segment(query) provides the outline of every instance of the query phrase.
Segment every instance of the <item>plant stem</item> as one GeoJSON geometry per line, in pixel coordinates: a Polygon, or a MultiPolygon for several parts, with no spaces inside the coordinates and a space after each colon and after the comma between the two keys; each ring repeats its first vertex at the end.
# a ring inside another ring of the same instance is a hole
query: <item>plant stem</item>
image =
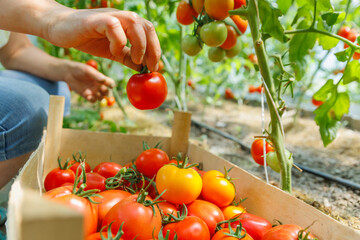
{"type": "Polygon", "coordinates": [[[285,155],[284,140],[280,119],[278,119],[279,114],[277,113],[278,103],[273,101],[272,99],[277,99],[274,81],[271,74],[268,62],[268,57],[265,48],[264,43],[261,38],[259,12],[258,7],[257,0],[249,0],[247,10],[248,11],[247,16],[254,44],[255,51],[257,56],[260,72],[267,87],[266,86],[267,91],[265,91],[270,113],[271,119],[271,131],[269,137],[276,151],[277,156],[280,163],[281,171],[281,188],[285,191],[291,193],[292,190],[291,185],[291,166],[288,162],[285,155]]]}

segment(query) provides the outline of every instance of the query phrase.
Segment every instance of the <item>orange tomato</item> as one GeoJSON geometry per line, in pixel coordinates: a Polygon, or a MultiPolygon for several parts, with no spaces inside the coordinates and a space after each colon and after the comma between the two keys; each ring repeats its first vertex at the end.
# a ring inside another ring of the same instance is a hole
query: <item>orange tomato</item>
{"type": "Polygon", "coordinates": [[[222,45],[219,46],[222,48],[228,50],[235,46],[237,42],[237,33],[233,26],[227,25],[227,37],[225,41],[222,45]]]}
{"type": "Polygon", "coordinates": [[[251,85],[249,87],[249,91],[248,89],[249,93],[253,93],[257,91],[257,88],[255,86],[251,85]]]}
{"type": "Polygon", "coordinates": [[[250,54],[248,57],[250,61],[254,64],[258,64],[258,60],[256,55],[254,54],[250,54]]]}
{"type": "Polygon", "coordinates": [[[211,18],[215,19],[216,20],[224,20],[227,16],[228,18],[229,14],[228,11],[234,9],[234,0],[220,0],[222,1],[216,0],[205,0],[204,4],[205,8],[205,10],[211,18]]]}
{"type": "Polygon", "coordinates": [[[198,13],[191,7],[187,1],[181,1],[178,6],[177,9],[176,14],[177,20],[180,24],[185,25],[189,25],[193,23],[194,21],[194,17],[196,18],[198,15],[198,13]]]}
{"type": "Polygon", "coordinates": [[[203,11],[204,5],[204,0],[192,0],[192,5],[195,11],[199,14],[203,11]]]}
{"type": "Polygon", "coordinates": [[[233,217],[242,213],[247,212],[245,208],[245,207],[240,204],[236,206],[230,205],[225,207],[221,209],[226,220],[233,218],[233,217]]]}
{"type": "Polygon", "coordinates": [[[246,30],[248,25],[248,21],[243,19],[239,16],[238,15],[235,15],[231,16],[231,18],[234,22],[239,30],[244,34],[246,30]]]}

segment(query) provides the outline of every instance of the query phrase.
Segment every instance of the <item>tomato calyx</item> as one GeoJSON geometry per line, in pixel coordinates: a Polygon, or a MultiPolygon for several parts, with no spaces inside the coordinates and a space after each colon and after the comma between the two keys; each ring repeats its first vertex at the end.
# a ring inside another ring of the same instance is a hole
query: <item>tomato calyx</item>
{"type": "Polygon", "coordinates": [[[160,146],[161,142],[160,140],[155,146],[151,148],[146,141],[143,141],[143,151],[144,151],[154,148],[161,149],[161,144],[160,146]]]}
{"type": "Polygon", "coordinates": [[[144,74],[149,73],[149,71],[146,65],[144,66],[143,66],[140,72],[140,74],[144,74]]]}
{"type": "Polygon", "coordinates": [[[243,239],[247,235],[246,230],[246,229],[242,227],[242,223],[238,220],[241,219],[238,217],[242,214],[240,214],[228,220],[222,221],[217,224],[217,231],[218,231],[224,228],[220,227],[220,226],[224,224],[228,224],[227,230],[228,228],[229,232],[230,233],[224,232],[223,233],[224,235],[238,239],[243,239]],[[232,228],[231,223],[237,221],[239,221],[239,223],[236,227],[235,230],[232,228]]]}
{"type": "Polygon", "coordinates": [[[62,166],[61,162],[61,158],[59,156],[57,160],[58,162],[59,168],[62,170],[68,170],[73,164],[70,163],[70,158],[68,158],[62,166]]]}
{"type": "Polygon", "coordinates": [[[113,235],[111,229],[111,227],[114,222],[114,221],[110,223],[107,229],[107,238],[105,238],[105,236],[103,234],[104,231],[103,231],[106,227],[107,226],[102,227],[100,231],[100,234],[101,240],[120,240],[124,233],[122,230],[124,223],[123,221],[122,224],[121,224],[119,229],[116,235],[114,236],[116,237],[112,237],[113,235]]]}
{"type": "MultiPolygon", "coordinates": [[[[156,239],[158,240],[169,240],[170,234],[170,229],[169,231],[168,229],[164,238],[163,233],[162,229],[159,233],[158,237],[156,238],[153,235],[153,239],[156,240],[156,239]]],[[[177,234],[175,231],[173,238],[173,240],[178,240],[177,234]]]]}
{"type": "Polygon", "coordinates": [[[315,222],[315,220],[313,223],[308,226],[304,229],[300,230],[298,233],[298,240],[319,240],[316,238],[309,238],[310,233],[311,234],[308,230],[315,222]]]}
{"type": "Polygon", "coordinates": [[[170,163],[170,165],[173,165],[181,169],[187,169],[196,167],[200,164],[197,163],[189,164],[189,158],[187,157],[186,156],[184,160],[182,160],[182,156],[181,153],[178,153],[177,157],[173,158],[177,161],[177,164],[174,163],[170,163]]]}
{"type": "Polygon", "coordinates": [[[155,200],[145,199],[147,198],[149,194],[147,191],[148,188],[152,185],[153,179],[152,179],[145,189],[143,187],[140,191],[136,200],[139,203],[145,206],[146,207],[151,207],[153,212],[153,216],[155,216],[156,212],[155,210],[155,206],[157,206],[157,204],[161,202],[165,202],[165,200],[159,200],[166,190],[165,190],[154,199],[155,200]]]}
{"type": "Polygon", "coordinates": [[[176,216],[172,214],[171,213],[165,216],[162,220],[163,224],[166,225],[166,224],[179,222],[183,220],[188,216],[188,212],[187,208],[185,204],[183,204],[182,209],[182,211],[177,211],[177,216],[176,216]]]}
{"type": "Polygon", "coordinates": [[[128,168],[124,167],[113,177],[107,178],[105,182],[106,184],[106,189],[110,190],[113,189],[123,188],[126,191],[128,191],[133,194],[137,191],[130,186],[136,185],[140,176],[138,172],[132,168],[128,168]]]}

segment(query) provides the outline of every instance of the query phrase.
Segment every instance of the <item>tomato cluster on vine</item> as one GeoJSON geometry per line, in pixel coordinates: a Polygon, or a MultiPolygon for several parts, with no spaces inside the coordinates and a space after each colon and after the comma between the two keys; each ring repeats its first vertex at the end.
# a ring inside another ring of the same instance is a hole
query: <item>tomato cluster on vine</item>
{"type": "Polygon", "coordinates": [[[236,188],[227,170],[223,173],[217,170],[202,171],[198,168],[198,164],[190,164],[188,158],[183,158],[179,155],[176,159],[170,159],[167,153],[157,147],[151,148],[144,142],[144,151],[133,161],[124,166],[114,162],[99,162],[93,169],[86,161],[86,157],[83,153],[73,154],[73,160],[68,160],[63,164],[59,160],[59,167],[49,172],[45,178],[45,191],[44,196],[48,199],[72,208],[84,215],[84,226],[85,240],[108,239],[121,239],[125,240],[140,239],[148,240],[152,239],[205,240],[236,239],[252,240],[277,239],[272,237],[281,234],[286,239],[295,240],[294,236],[306,234],[307,239],[315,239],[312,235],[297,225],[280,225],[274,228],[267,219],[248,212],[240,201],[235,202],[236,188]]]}
{"type": "MultiPolygon", "coordinates": [[[[358,37],[359,37],[359,33],[355,30],[357,29],[353,29],[347,26],[342,26],[338,32],[338,35],[347,39],[352,42],[355,42],[358,37]]],[[[360,59],[360,53],[356,52],[355,52],[353,56],[353,59],[358,60],[360,59]]],[[[349,47],[345,42],[344,47],[345,49],[349,47]]]]}
{"type": "Polygon", "coordinates": [[[195,56],[202,50],[204,44],[210,47],[208,51],[208,58],[214,62],[219,62],[225,58],[225,57],[232,58],[240,53],[241,49],[241,43],[237,38],[246,31],[248,25],[247,21],[236,15],[230,17],[228,11],[246,6],[246,0],[225,0],[221,1],[213,0],[182,0],[177,7],[176,16],[179,23],[183,25],[189,25],[195,22],[193,34],[186,35],[182,40],[182,49],[188,56],[195,56]]]}

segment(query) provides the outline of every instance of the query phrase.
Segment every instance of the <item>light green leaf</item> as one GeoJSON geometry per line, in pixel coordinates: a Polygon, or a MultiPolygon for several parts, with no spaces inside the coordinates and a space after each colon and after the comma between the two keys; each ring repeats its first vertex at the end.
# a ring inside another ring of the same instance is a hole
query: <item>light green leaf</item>
{"type": "Polygon", "coordinates": [[[349,61],[348,60],[350,56],[351,50],[350,48],[349,48],[345,50],[340,52],[335,53],[335,55],[338,61],[343,62],[349,61]]]}
{"type": "Polygon", "coordinates": [[[335,117],[335,120],[340,121],[342,118],[344,114],[348,114],[349,113],[350,103],[350,98],[347,92],[342,92],[337,95],[337,99],[333,107],[332,108],[333,112],[330,113],[335,113],[330,117],[335,117]]]}
{"type": "Polygon", "coordinates": [[[343,77],[343,83],[346,84],[347,84],[354,81],[360,82],[360,62],[356,60],[354,60],[350,62],[345,69],[343,77]]]}
{"type": "Polygon", "coordinates": [[[327,100],[328,96],[328,94],[336,88],[336,84],[335,86],[334,83],[332,79],[330,79],[312,96],[317,100],[325,102],[327,100]]]}
{"type": "Polygon", "coordinates": [[[285,14],[291,6],[293,2],[293,0],[277,0],[278,8],[283,12],[281,13],[285,14]]]}

